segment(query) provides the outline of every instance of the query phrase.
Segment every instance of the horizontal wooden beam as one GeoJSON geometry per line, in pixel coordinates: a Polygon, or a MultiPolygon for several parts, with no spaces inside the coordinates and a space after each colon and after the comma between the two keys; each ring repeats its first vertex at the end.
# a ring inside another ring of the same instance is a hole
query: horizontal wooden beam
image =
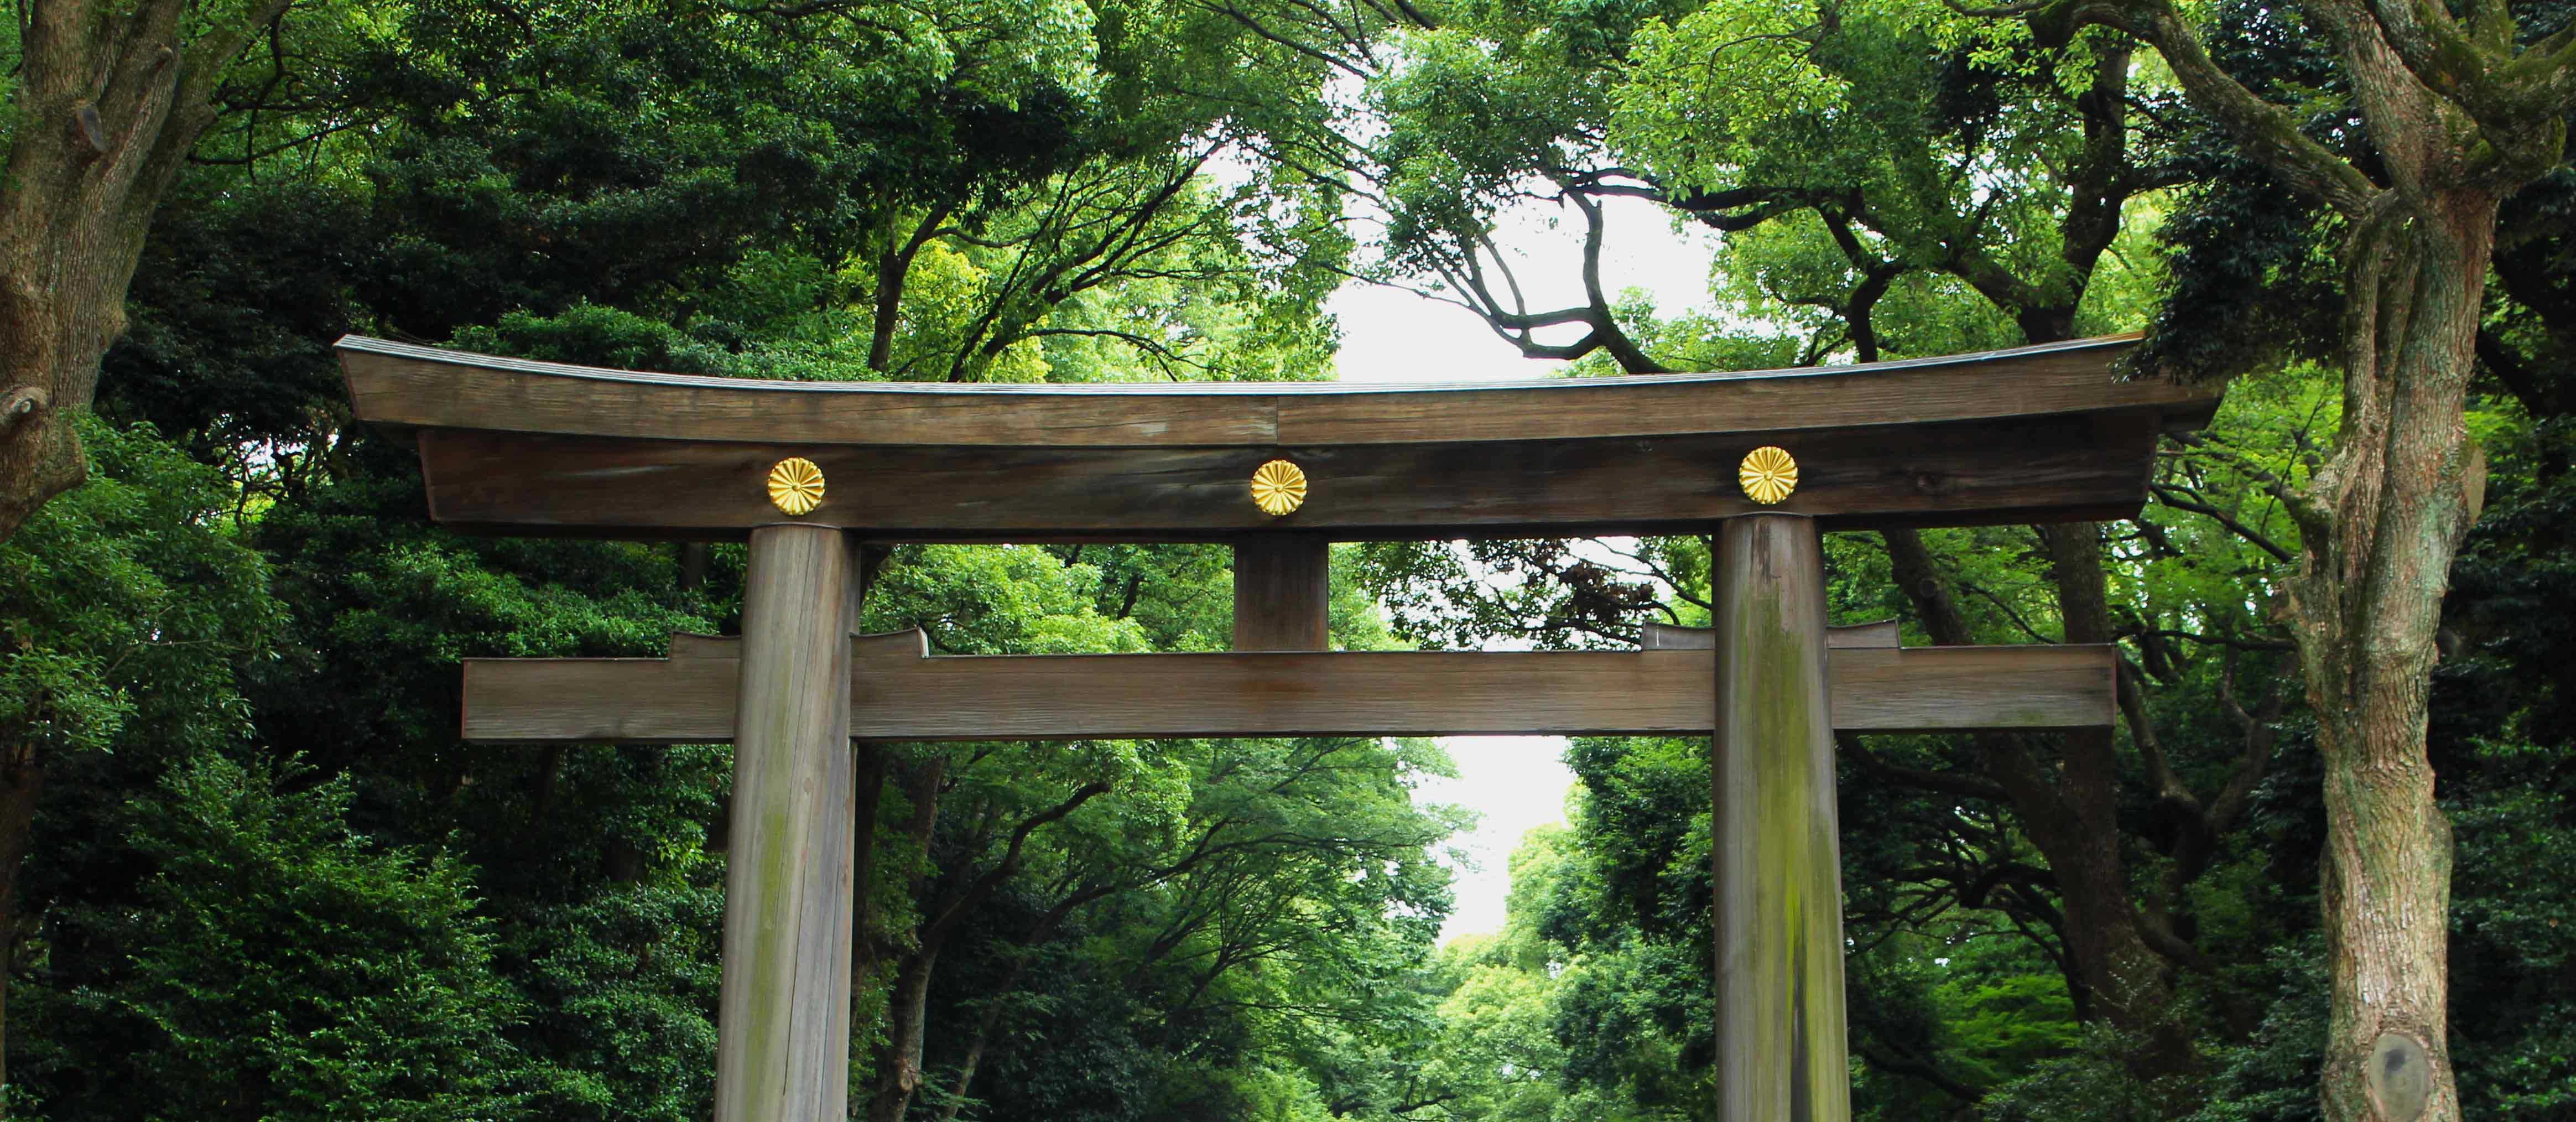
{"type": "Polygon", "coordinates": [[[417,433],[433,518],[459,528],[637,538],[730,537],[780,519],[763,482],[772,465],[791,455],[814,460],[829,481],[822,504],[799,520],[840,527],[883,541],[1219,540],[1279,531],[1357,540],[1705,531],[1716,521],[1765,509],[1813,516],[1828,530],[2127,517],[2141,506],[2159,427],[2156,414],[2136,410],[1889,428],[1520,443],[1134,449],[949,447],[684,442],[443,430],[417,433]],[[1799,486],[1785,501],[1766,508],[1747,499],[1737,483],[1743,455],[1772,440],[1797,457],[1799,486]],[[1271,458],[1295,461],[1309,480],[1304,506],[1284,518],[1264,514],[1250,501],[1249,477],[1271,458]]]}
{"type": "MultiPolygon", "coordinates": [[[[920,631],[854,639],[852,736],[872,740],[1001,740],[1349,735],[1602,734],[1707,733],[1714,725],[1714,662],[1702,651],[1233,653],[1213,654],[929,657],[920,631]]],[[[680,635],[666,659],[467,659],[463,735],[474,741],[692,743],[730,740],[739,683],[734,640],[680,635]]],[[[1829,683],[1835,727],[1860,732],[2059,729],[2110,724],[2113,718],[2113,649],[2106,646],[1902,648],[1846,645],[1829,651],[1829,683]]]]}
{"type": "Polygon", "coordinates": [[[1085,541],[1226,540],[1273,531],[1355,540],[1704,532],[1709,522],[1769,508],[1818,518],[1827,530],[2119,518],[2141,506],[2158,433],[2203,425],[2219,401],[2214,387],[2118,378],[2113,367],[2135,339],[2096,339],[1960,356],[1796,370],[1420,384],[1268,383],[966,385],[888,382],[785,382],[602,370],[348,337],[338,347],[359,420],[418,442],[434,519],[467,531],[654,539],[731,538],[781,518],[763,482],[772,466],[791,455],[815,461],[827,481],[820,507],[795,518],[888,541],[1085,541]],[[1773,508],[1751,503],[1736,485],[1744,454],[1776,443],[1798,460],[1798,488],[1773,508]],[[1304,507],[1276,518],[1250,502],[1249,476],[1274,457],[1294,461],[1309,479],[1304,507]]]}
{"type": "MultiPolygon", "coordinates": [[[[1891,619],[1862,624],[1830,627],[1827,631],[1828,649],[1894,649],[1900,646],[1899,624],[1891,619]]],[[[1713,650],[1713,631],[1708,628],[1676,626],[1650,622],[1644,625],[1640,645],[1647,650],[1713,650]]]]}
{"type": "Polygon", "coordinates": [[[1525,441],[1793,431],[2147,408],[2195,428],[2217,403],[2214,389],[2152,379],[2119,381],[2113,364],[2137,343],[2135,335],[2079,340],[1980,353],[1829,367],[1584,379],[1539,378],[1421,383],[1272,382],[1028,384],[774,381],[637,372],[531,361],[349,335],[336,344],[359,419],[376,425],[672,440],[916,446],[1053,447],[1224,447],[1525,441]]]}

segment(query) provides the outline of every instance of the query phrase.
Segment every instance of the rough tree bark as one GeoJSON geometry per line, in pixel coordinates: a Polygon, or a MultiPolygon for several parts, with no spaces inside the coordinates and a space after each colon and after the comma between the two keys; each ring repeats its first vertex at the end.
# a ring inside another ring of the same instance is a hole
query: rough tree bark
{"type": "Polygon", "coordinates": [[[2400,1122],[2461,1116],[2447,1042],[2447,909],[2452,844],[2425,749],[2428,684],[2447,573],[2483,495],[2483,461],[2462,422],[2500,200],[2564,159],[2565,115],[2576,102],[2576,27],[2532,40],[2503,0],[2472,0],[2461,8],[2394,0],[2311,0],[2299,9],[2328,33],[2376,154],[2378,180],[2302,133],[2291,108],[2264,101],[2213,63],[2192,24],[2170,0],[2036,0],[1985,14],[2029,16],[2044,41],[2094,23],[2122,30],[2159,50],[2189,98],[2282,183],[2341,214],[2351,231],[2342,248],[2347,303],[2338,345],[2344,369],[2343,419],[2334,450],[2303,486],[2276,488],[2303,531],[2299,571],[2289,584],[2289,615],[2324,760],[2328,834],[2322,897],[2333,992],[2320,1094],[2329,1119],[2400,1122]]]}
{"type": "MultiPolygon", "coordinates": [[[[213,14],[186,0],[108,3],[97,0],[38,0],[22,7],[15,122],[0,179],[0,514],[0,541],[7,541],[45,501],[85,481],[87,464],[73,424],[93,399],[101,358],[125,327],[123,302],[154,211],[193,146],[218,114],[211,97],[221,72],[254,34],[280,18],[291,0],[258,0],[213,14]]],[[[5,1041],[6,997],[18,927],[15,890],[38,794],[46,778],[45,761],[28,751],[13,751],[0,772],[0,1041],[5,1041]]]]}
{"type": "Polygon", "coordinates": [[[154,211],[195,143],[218,114],[210,98],[220,74],[253,34],[279,18],[291,0],[259,0],[216,15],[184,0],[108,3],[98,0],[41,0],[25,7],[15,124],[0,185],[0,388],[0,541],[5,541],[43,502],[85,480],[85,461],[71,420],[92,402],[102,356],[126,326],[123,304],[154,211]]]}
{"type": "Polygon", "coordinates": [[[2481,504],[2484,460],[2462,424],[2498,197],[2482,193],[2426,213],[2389,204],[2354,229],[2349,248],[2345,413],[2336,453],[2312,479],[2301,569],[2289,584],[2293,631],[2326,765],[2327,850],[2321,895],[2335,995],[2323,1089],[2329,1116],[2340,1119],[2457,1118],[2459,1113],[2447,1042],[2447,925],[2453,839],[2425,749],[2429,685],[2440,609],[2452,561],[2481,504]]]}

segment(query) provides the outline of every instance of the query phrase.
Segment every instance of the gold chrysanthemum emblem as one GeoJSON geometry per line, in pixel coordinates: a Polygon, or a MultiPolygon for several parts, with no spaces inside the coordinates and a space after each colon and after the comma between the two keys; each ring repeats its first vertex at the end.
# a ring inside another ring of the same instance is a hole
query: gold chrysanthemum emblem
{"type": "Polygon", "coordinates": [[[1255,505],[1265,513],[1275,517],[1288,515],[1300,508],[1307,494],[1307,482],[1304,472],[1292,462],[1282,459],[1265,462],[1252,474],[1250,492],[1255,505]]]}
{"type": "Polygon", "coordinates": [[[1776,446],[1763,446],[1747,454],[1741,462],[1739,480],[1743,493],[1755,502],[1768,505],[1782,501],[1795,490],[1798,479],[1797,465],[1788,452],[1776,446]]]}
{"type": "Polygon", "coordinates": [[[825,478],[817,464],[803,457],[791,457],[776,464],[767,475],[767,487],[770,500],[781,512],[794,517],[801,517],[819,506],[825,493],[825,478]]]}

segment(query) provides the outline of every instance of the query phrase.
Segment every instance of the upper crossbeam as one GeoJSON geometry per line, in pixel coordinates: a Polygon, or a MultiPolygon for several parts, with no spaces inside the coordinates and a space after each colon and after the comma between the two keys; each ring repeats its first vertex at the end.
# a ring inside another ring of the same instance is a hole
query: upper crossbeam
{"type": "Polygon", "coordinates": [[[2120,381],[2112,368],[2134,339],[2098,339],[1952,357],[1797,370],[1436,384],[1273,383],[967,386],[884,382],[810,383],[650,374],[541,363],[352,337],[338,345],[359,420],[418,442],[434,519],[468,530],[656,539],[730,537],[780,519],[762,479],[786,457],[809,459],[828,482],[818,508],[792,516],[886,541],[1218,540],[1267,531],[1319,533],[1346,540],[1704,530],[1713,521],[1763,509],[1815,516],[1827,530],[2119,517],[2139,509],[2158,433],[2202,425],[2216,406],[2216,390],[2156,380],[2120,381]],[[1776,506],[1754,503],[1735,484],[1741,458],[1765,444],[1787,448],[1800,466],[1796,491],[1776,506]],[[1253,470],[1274,457],[1298,464],[1312,489],[1302,508],[1281,517],[1255,508],[1246,491],[1253,470]]]}

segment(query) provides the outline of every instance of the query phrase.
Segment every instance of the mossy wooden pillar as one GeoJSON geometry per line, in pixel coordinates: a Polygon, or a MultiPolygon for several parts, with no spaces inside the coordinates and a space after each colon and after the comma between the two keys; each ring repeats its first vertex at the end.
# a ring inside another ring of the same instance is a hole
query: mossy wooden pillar
{"type": "Polygon", "coordinates": [[[1731,518],[1721,525],[1714,572],[1716,697],[1713,749],[1717,1095],[1719,1122],[1843,1122],[1850,1117],[1832,716],[1827,688],[1827,633],[1820,537],[1815,521],[1804,516],[1766,513],[1731,518]]]}
{"type": "Polygon", "coordinates": [[[788,523],[752,529],[744,608],[720,996],[716,1122],[839,1122],[847,1116],[855,777],[850,732],[851,642],[861,583],[853,545],[838,528],[788,523]]]}

